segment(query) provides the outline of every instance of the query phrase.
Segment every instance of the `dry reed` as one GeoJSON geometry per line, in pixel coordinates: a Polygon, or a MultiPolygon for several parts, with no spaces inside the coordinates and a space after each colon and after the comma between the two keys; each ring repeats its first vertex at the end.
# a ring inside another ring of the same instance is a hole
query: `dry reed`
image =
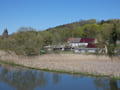
{"type": "Polygon", "coordinates": [[[113,59],[112,57],[112,59],[106,56],[87,55],[75,54],[48,54],[37,56],[32,57],[31,55],[31,57],[25,56],[18,56],[13,53],[9,54],[3,51],[0,51],[0,55],[2,60],[5,60],[16,63],[17,64],[21,64],[25,66],[32,67],[40,68],[41,69],[45,69],[61,71],[78,72],[82,72],[91,74],[100,75],[107,75],[116,77],[120,77],[120,62],[119,58],[114,57],[113,59]]]}

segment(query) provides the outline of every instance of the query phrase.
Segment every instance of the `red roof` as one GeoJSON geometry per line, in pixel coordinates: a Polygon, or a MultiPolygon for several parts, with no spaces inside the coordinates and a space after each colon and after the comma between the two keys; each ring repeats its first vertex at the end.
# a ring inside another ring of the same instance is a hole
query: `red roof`
{"type": "Polygon", "coordinates": [[[96,48],[96,46],[97,45],[93,44],[88,43],[87,48],[96,48]]]}
{"type": "Polygon", "coordinates": [[[69,38],[68,41],[72,41],[72,38],[69,38]]]}
{"type": "Polygon", "coordinates": [[[93,38],[82,38],[80,41],[80,43],[90,43],[94,42],[95,39],[93,38]]]}

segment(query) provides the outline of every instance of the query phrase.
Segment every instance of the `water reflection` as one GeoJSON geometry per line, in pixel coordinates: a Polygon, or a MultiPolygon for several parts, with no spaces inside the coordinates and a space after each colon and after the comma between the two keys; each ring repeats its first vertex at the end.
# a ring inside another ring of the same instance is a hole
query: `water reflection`
{"type": "Polygon", "coordinates": [[[1,71],[0,76],[0,80],[3,81],[13,87],[17,89],[18,90],[33,90],[35,87],[40,86],[45,86],[48,82],[48,80],[47,75],[46,75],[42,72],[33,71],[29,70],[18,70],[20,71],[16,70],[12,71],[7,68],[2,68],[1,71]]]}
{"type": "Polygon", "coordinates": [[[38,89],[38,90],[42,88],[42,90],[60,90],[62,89],[66,90],[67,89],[71,90],[75,89],[88,90],[88,89],[93,90],[120,90],[120,81],[118,81],[106,78],[96,78],[86,77],[78,75],[73,75],[61,74],[57,73],[43,72],[35,70],[31,70],[17,67],[13,67],[6,65],[1,65],[0,72],[0,82],[3,82],[7,84],[11,87],[17,90],[31,90],[38,89]]]}
{"type": "Polygon", "coordinates": [[[110,90],[120,90],[120,89],[118,89],[117,81],[115,80],[110,80],[110,90]]]}
{"type": "Polygon", "coordinates": [[[96,78],[94,81],[94,83],[96,87],[97,90],[101,89],[104,90],[120,90],[118,87],[117,80],[109,79],[106,78],[102,79],[98,78],[100,79],[96,78]]]}
{"type": "Polygon", "coordinates": [[[53,73],[53,82],[54,84],[58,84],[60,81],[60,75],[57,73],[53,73]]]}

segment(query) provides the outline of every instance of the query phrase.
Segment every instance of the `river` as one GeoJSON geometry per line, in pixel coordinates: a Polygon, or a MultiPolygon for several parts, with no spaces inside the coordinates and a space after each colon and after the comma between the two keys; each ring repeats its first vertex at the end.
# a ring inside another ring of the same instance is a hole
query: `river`
{"type": "Polygon", "coordinates": [[[0,64],[0,90],[120,90],[120,80],[114,80],[107,78],[100,78],[85,76],[78,75],[74,75],[59,73],[51,72],[47,72],[36,70],[34,70],[18,67],[8,65],[0,64]]]}

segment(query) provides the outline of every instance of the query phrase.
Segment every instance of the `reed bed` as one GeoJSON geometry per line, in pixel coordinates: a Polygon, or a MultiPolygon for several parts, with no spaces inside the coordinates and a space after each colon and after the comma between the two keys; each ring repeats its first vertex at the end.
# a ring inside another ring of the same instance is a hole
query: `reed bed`
{"type": "Polygon", "coordinates": [[[74,54],[48,54],[37,56],[19,56],[13,53],[7,53],[3,51],[0,51],[0,53],[1,59],[6,61],[13,62],[17,64],[19,64],[29,67],[33,67],[43,69],[55,70],[60,71],[77,72],[79,73],[80,72],[91,74],[98,75],[102,75],[116,77],[120,77],[120,61],[118,57],[113,57],[112,59],[106,56],[102,55],[103,56],[90,55],[74,54]]]}

